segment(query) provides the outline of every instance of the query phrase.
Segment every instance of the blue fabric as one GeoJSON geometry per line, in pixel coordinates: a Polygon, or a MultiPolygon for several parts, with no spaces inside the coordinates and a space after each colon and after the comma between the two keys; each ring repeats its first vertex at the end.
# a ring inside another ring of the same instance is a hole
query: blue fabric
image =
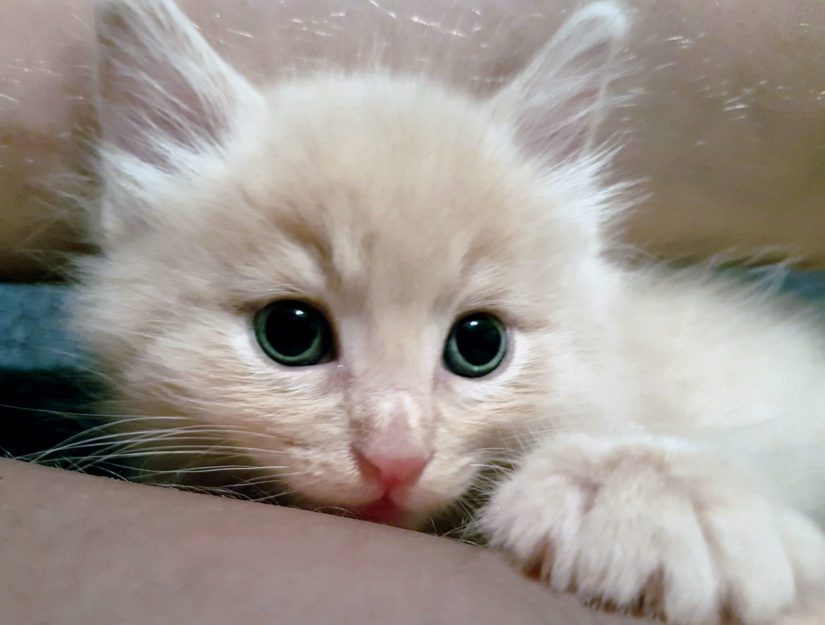
{"type": "Polygon", "coordinates": [[[80,367],[82,360],[81,352],[66,332],[64,304],[69,287],[56,285],[0,284],[0,371],[39,371],[80,367]]]}
{"type": "Polygon", "coordinates": [[[825,305],[825,272],[810,272],[789,272],[783,284],[783,289],[788,292],[793,293],[807,300],[816,302],[825,305]]]}
{"type": "MultiPolygon", "coordinates": [[[[92,388],[86,381],[84,358],[77,344],[71,340],[66,329],[65,303],[68,287],[57,285],[0,284],[0,455],[29,459],[42,450],[51,448],[95,424],[93,419],[74,414],[87,412],[92,388]]],[[[51,464],[68,467],[72,466],[72,459],[65,456],[51,464]]]]}

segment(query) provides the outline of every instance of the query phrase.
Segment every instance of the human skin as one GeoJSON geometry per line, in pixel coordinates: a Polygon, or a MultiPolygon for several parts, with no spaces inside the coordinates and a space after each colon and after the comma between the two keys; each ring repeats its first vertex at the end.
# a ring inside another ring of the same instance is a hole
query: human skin
{"type": "MultiPolygon", "coordinates": [[[[624,147],[616,162],[617,178],[639,180],[639,203],[626,225],[625,239],[664,257],[702,258],[724,250],[747,255],[769,245],[776,255],[793,254],[804,264],[825,264],[825,88],[825,3],[817,0],[731,0],[725,3],[672,0],[625,0],[635,23],[625,57],[632,71],[618,88],[637,95],[606,119],[604,136],[620,133],[624,147]]],[[[522,64],[556,27],[574,0],[421,0],[302,0],[235,2],[224,0],[184,0],[180,2],[216,46],[241,70],[259,78],[304,60],[304,67],[315,67],[318,59],[352,60],[358,50],[379,41],[439,66],[449,65],[448,80],[503,78],[522,64]],[[459,62],[441,64],[446,55],[459,62]]],[[[79,169],[83,161],[81,148],[95,135],[90,72],[94,57],[92,3],[87,0],[0,0],[0,277],[20,279],[60,262],[56,249],[78,250],[78,237],[68,205],[43,189],[55,187],[54,176],[79,169]]]]}
{"type": "Polygon", "coordinates": [[[309,512],[125,483],[0,459],[0,622],[12,624],[58,623],[62,625],[163,624],[320,625],[324,623],[371,625],[469,624],[622,625],[630,621],[601,615],[576,605],[570,597],[560,597],[525,578],[492,552],[447,540],[385,526],[309,512]]]}
{"type": "MultiPolygon", "coordinates": [[[[422,625],[502,625],[633,625],[636,621],[590,611],[522,576],[498,555],[484,549],[405,530],[306,511],[176,491],[72,473],[9,460],[0,460],[0,623],[80,625],[169,625],[282,625],[422,625]]],[[[825,606],[824,602],[775,625],[822,625],[825,606]]]]}
{"type": "MultiPolygon", "coordinates": [[[[182,492],[82,475],[9,460],[0,460],[0,623],[20,625],[55,623],[62,625],[169,625],[282,625],[422,625],[504,625],[632,625],[638,621],[593,612],[526,579],[498,555],[484,549],[405,530],[311,512],[182,492]]],[[[822,625],[825,602],[775,625],[822,625]]]]}

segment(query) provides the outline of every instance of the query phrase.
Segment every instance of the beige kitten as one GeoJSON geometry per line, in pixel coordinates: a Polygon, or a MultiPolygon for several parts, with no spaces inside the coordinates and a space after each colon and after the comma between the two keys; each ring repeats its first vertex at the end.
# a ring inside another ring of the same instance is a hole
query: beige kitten
{"type": "Polygon", "coordinates": [[[773,623],[780,613],[825,590],[825,541],[814,521],[825,522],[825,347],[814,317],[783,302],[770,302],[712,278],[623,269],[605,259],[608,223],[621,208],[618,191],[601,183],[608,156],[589,145],[613,71],[613,56],[627,28],[622,9],[609,2],[593,3],[572,16],[526,69],[489,99],[479,99],[416,75],[320,73],[255,87],[216,55],[184,15],[167,0],[120,0],[101,6],[101,148],[100,255],[86,264],[74,314],[79,332],[98,356],[131,454],[153,460],[141,466],[154,480],[208,484],[222,471],[245,474],[247,481],[309,507],[347,511],[364,518],[419,528],[490,478],[479,471],[497,462],[510,461],[476,522],[489,541],[557,590],[576,592],[582,600],[661,617],[678,624],[710,624],[735,615],[748,625],[773,623]]]}

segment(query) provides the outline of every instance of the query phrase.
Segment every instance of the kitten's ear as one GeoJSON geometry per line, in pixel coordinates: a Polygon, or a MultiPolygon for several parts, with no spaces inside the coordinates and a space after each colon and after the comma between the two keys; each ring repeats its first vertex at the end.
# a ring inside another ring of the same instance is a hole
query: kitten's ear
{"type": "Polygon", "coordinates": [[[198,158],[211,154],[219,155],[227,137],[249,109],[260,105],[260,93],[213,50],[187,16],[170,0],[97,0],[98,66],[98,109],[102,135],[101,172],[106,193],[100,217],[102,235],[106,243],[152,219],[148,198],[153,187],[168,174],[186,174],[199,167],[198,158]]]}
{"type": "Polygon", "coordinates": [[[168,150],[170,144],[198,150],[206,144],[220,145],[221,140],[238,108],[256,97],[255,89],[210,47],[194,25],[171,0],[100,0],[97,9],[98,42],[99,110],[104,140],[129,153],[162,167],[173,167],[168,150]]]}
{"type": "Polygon", "coordinates": [[[496,115],[516,125],[519,139],[550,162],[570,159],[587,152],[605,108],[606,88],[616,76],[615,58],[628,29],[628,19],[619,4],[611,2],[597,2],[586,6],[572,15],[525,69],[493,97],[491,104],[496,115]]]}

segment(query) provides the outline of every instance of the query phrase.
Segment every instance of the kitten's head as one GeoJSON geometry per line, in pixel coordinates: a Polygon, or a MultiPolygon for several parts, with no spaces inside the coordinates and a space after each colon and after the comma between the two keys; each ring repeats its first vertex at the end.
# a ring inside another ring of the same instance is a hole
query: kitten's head
{"type": "Polygon", "coordinates": [[[587,149],[613,51],[626,23],[613,4],[595,4],[574,15],[528,68],[488,101],[475,99],[412,76],[319,74],[266,89],[255,88],[219,58],[175,6],[163,0],[110,2],[102,12],[101,112],[105,141],[101,149],[101,255],[88,265],[75,312],[78,327],[102,361],[128,428],[151,442],[168,444],[167,468],[193,465],[186,441],[209,439],[212,448],[199,447],[198,466],[209,469],[209,453],[244,456],[264,483],[275,478],[304,504],[346,508],[412,526],[457,500],[498,452],[519,445],[532,431],[546,427],[560,398],[579,380],[580,327],[596,332],[600,313],[600,229],[612,197],[597,185],[599,163],[587,149]]]}

